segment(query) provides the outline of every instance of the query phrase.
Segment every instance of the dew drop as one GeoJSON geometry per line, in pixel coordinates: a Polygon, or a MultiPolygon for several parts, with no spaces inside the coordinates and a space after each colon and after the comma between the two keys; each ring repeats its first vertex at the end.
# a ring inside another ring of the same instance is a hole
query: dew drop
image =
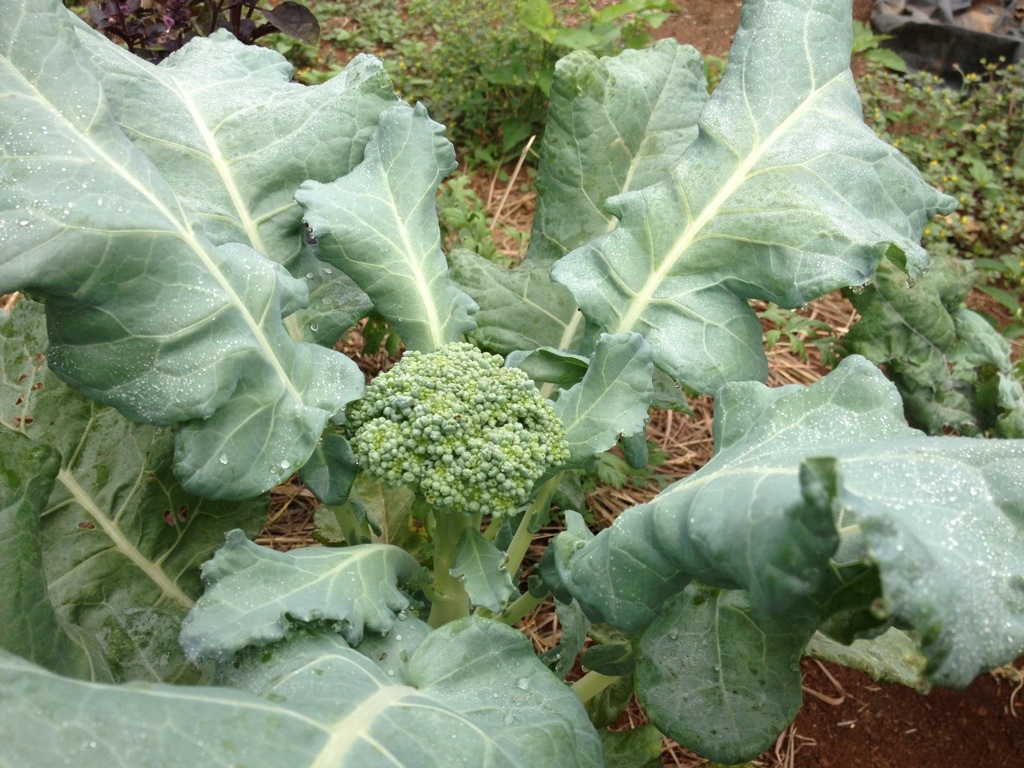
{"type": "Polygon", "coordinates": [[[314,276],[315,275],[311,272],[307,272],[306,274],[305,272],[305,278],[308,279],[312,279],[314,276]]]}
{"type": "Polygon", "coordinates": [[[291,465],[290,461],[286,460],[282,460],[280,463],[280,467],[283,469],[288,469],[292,466],[291,465]]]}
{"type": "Polygon", "coordinates": [[[226,454],[221,454],[219,458],[219,462],[225,466],[228,462],[228,458],[226,454]]]}
{"type": "Polygon", "coordinates": [[[678,639],[679,635],[679,631],[675,629],[671,629],[668,633],[669,638],[674,641],[678,639]]]}
{"type": "Polygon", "coordinates": [[[522,690],[530,690],[530,684],[528,678],[522,677],[516,680],[516,687],[522,690]]]}
{"type": "Polygon", "coordinates": [[[318,331],[318,324],[314,323],[310,325],[310,328],[311,332],[315,332],[314,333],[318,331]]]}
{"type": "Polygon", "coordinates": [[[393,669],[387,669],[386,672],[387,676],[392,677],[396,676],[395,675],[395,670],[393,669]]]}
{"type": "Polygon", "coordinates": [[[20,220],[19,223],[20,226],[27,226],[29,223],[29,221],[27,220],[20,220]]]}

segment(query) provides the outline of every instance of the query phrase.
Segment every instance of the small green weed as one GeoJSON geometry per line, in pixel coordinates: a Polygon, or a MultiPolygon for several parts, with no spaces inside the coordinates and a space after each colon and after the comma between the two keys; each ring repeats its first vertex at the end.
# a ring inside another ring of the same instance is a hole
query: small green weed
{"type": "MultiPolygon", "coordinates": [[[[510,267],[520,259],[507,256],[498,250],[493,237],[493,222],[487,211],[485,202],[470,185],[470,176],[463,174],[451,178],[440,186],[437,202],[438,216],[446,251],[461,248],[468,249],[501,266],[510,267]]],[[[521,250],[525,250],[526,233],[511,227],[503,227],[505,237],[519,242],[521,250]]]]}
{"type": "Polygon", "coordinates": [[[881,47],[881,43],[891,38],[891,36],[875,34],[869,24],[855,20],[853,30],[852,53],[855,56],[859,54],[864,56],[867,60],[888,69],[898,72],[906,73],[908,69],[905,61],[894,51],[881,47]]]}
{"type": "Polygon", "coordinates": [[[831,368],[839,363],[838,349],[840,341],[832,325],[816,318],[806,316],[795,310],[784,308],[769,302],[765,308],[758,313],[760,318],[768,323],[769,327],[764,334],[765,347],[770,350],[785,339],[793,353],[805,363],[808,361],[808,345],[818,350],[822,365],[831,368]]]}
{"type": "Polygon", "coordinates": [[[510,155],[540,126],[546,105],[545,92],[557,57],[544,42],[533,37],[516,16],[522,0],[507,3],[496,0],[453,0],[438,4],[430,0],[410,0],[408,7],[410,21],[416,30],[414,38],[433,41],[428,45],[404,45],[398,48],[398,62],[392,73],[406,98],[424,101],[433,117],[448,126],[450,135],[458,145],[490,145],[500,148],[502,160],[510,155]]]}

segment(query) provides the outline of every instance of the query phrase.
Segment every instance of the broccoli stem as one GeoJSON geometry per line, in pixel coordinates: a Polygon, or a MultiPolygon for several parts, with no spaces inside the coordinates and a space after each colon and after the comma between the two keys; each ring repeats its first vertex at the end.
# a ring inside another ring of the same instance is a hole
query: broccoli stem
{"type": "Polygon", "coordinates": [[[619,680],[619,676],[611,676],[602,674],[595,671],[590,671],[577,681],[572,684],[571,688],[578,696],[585,703],[619,680]]]}
{"type": "Polygon", "coordinates": [[[528,592],[523,594],[516,600],[495,616],[497,620],[512,627],[547,599],[548,595],[541,597],[536,597],[528,592]]]}
{"type": "Polygon", "coordinates": [[[331,506],[330,508],[334,513],[345,541],[350,546],[366,543],[371,540],[365,531],[366,526],[360,523],[353,510],[351,503],[347,503],[339,506],[331,506]]]}
{"type": "Polygon", "coordinates": [[[497,537],[500,532],[503,522],[502,518],[493,518],[483,533],[484,537],[489,541],[493,542],[497,537]]]}
{"type": "Polygon", "coordinates": [[[430,509],[429,516],[431,524],[430,528],[434,546],[433,569],[433,584],[435,593],[432,597],[432,605],[428,623],[433,628],[437,628],[447,623],[469,615],[470,605],[468,594],[459,579],[451,575],[451,570],[455,564],[459,544],[463,533],[472,523],[472,516],[456,513],[451,513],[430,509]]]}
{"type": "Polygon", "coordinates": [[[537,495],[528,507],[512,540],[506,552],[507,556],[507,567],[510,573],[515,573],[519,568],[532,540],[534,532],[530,530],[533,519],[550,507],[551,501],[561,479],[561,473],[558,473],[543,484],[538,491],[537,495]]]}

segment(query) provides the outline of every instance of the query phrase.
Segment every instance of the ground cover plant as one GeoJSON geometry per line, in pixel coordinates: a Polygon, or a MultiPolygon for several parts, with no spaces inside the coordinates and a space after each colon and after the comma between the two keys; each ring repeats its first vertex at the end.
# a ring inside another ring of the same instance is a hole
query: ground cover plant
{"type": "Polygon", "coordinates": [[[0,90],[10,106],[0,119],[0,290],[26,293],[2,325],[0,614],[0,754],[11,764],[639,766],[658,760],[661,732],[721,763],[747,760],[771,744],[800,707],[800,655],[833,656],[912,686],[962,685],[1024,649],[1024,441],[928,436],[907,425],[899,392],[866,358],[851,356],[813,385],[767,389],[762,331],[750,299],[792,307],[895,268],[918,280],[928,264],[920,233],[956,205],[865,125],[849,68],[850,4],[839,0],[748,0],[723,81],[709,97],[698,53],[671,41],[606,60],[578,51],[557,65],[538,175],[538,208],[524,264],[509,270],[465,249],[442,253],[435,194],[456,156],[439,123],[396,98],[380,61],[360,56],[324,85],[298,86],[283,58],[219,32],[153,66],[116,47],[52,3],[43,8],[0,0],[0,90]],[[714,458],[595,536],[584,526],[579,474],[616,444],[632,465],[645,464],[644,425],[651,405],[683,407],[680,385],[715,395],[714,458]],[[266,491],[297,471],[320,500],[319,536],[332,545],[278,553],[251,543],[266,517],[266,491]],[[365,386],[361,371],[333,347],[347,328],[372,311],[389,322],[410,351],[394,369],[365,386]],[[541,659],[513,625],[550,595],[564,627],[559,647],[541,659]],[[553,515],[566,523],[526,585],[516,575],[534,531],[553,515]],[[604,728],[634,691],[654,725],[622,734],[604,728]],[[566,685],[577,661],[590,671],[566,685]]]}

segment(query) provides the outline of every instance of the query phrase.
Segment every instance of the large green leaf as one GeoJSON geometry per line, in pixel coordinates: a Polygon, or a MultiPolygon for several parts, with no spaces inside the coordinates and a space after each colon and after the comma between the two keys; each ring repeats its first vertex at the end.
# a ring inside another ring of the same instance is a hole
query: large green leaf
{"type": "Polygon", "coordinates": [[[88,679],[109,679],[110,675],[95,639],[76,627],[72,627],[58,617],[49,598],[42,568],[42,550],[39,533],[39,517],[51,493],[60,465],[60,454],[46,446],[37,445],[22,435],[3,429],[0,433],[0,543],[0,572],[4,575],[0,587],[0,647],[61,674],[88,679]]]}
{"type": "Polygon", "coordinates": [[[327,183],[349,172],[359,162],[382,109],[397,100],[380,60],[360,55],[334,77],[318,87],[305,87],[292,80],[293,68],[282,56],[264,47],[244,45],[224,29],[207,38],[198,38],[157,67],[109,41],[84,24],[77,31],[96,68],[108,103],[119,126],[158,168],[196,224],[215,245],[241,242],[288,267],[293,276],[307,279],[311,303],[285,320],[294,338],[330,345],[371,307],[366,297],[345,274],[330,268],[305,251],[301,209],[292,197],[302,182],[311,179],[327,183]]]}
{"type": "Polygon", "coordinates": [[[309,547],[285,553],[263,548],[249,541],[241,530],[230,531],[225,546],[201,568],[207,590],[190,612],[182,628],[181,642],[190,658],[198,660],[205,658],[222,659],[248,645],[273,642],[284,637],[292,620],[335,622],[348,641],[357,645],[366,630],[385,632],[393,628],[396,613],[409,607],[409,600],[397,589],[397,582],[408,582],[418,575],[421,567],[407,552],[391,545],[369,544],[339,548],[309,547]]]}
{"type": "Polygon", "coordinates": [[[845,550],[858,551],[879,570],[881,589],[861,595],[861,608],[915,629],[928,663],[927,677],[943,685],[964,686],[978,673],[1015,658],[1024,646],[1024,563],[1016,555],[1024,544],[1024,441],[924,437],[905,425],[896,389],[864,358],[850,357],[824,379],[812,385],[769,389],[754,382],[724,386],[716,404],[715,455],[702,470],[668,488],[650,503],[625,511],[611,527],[581,547],[571,538],[559,561],[561,586],[579,601],[592,619],[634,630],[647,626],[662,612],[664,603],[694,579],[713,586],[746,590],[756,616],[767,617],[823,605],[841,585],[834,580],[832,559],[843,537],[845,550]]]}
{"type": "MultiPolygon", "coordinates": [[[[199,567],[222,543],[225,530],[241,526],[254,535],[267,517],[266,497],[240,502],[210,501],[184,492],[171,473],[173,435],[165,430],[129,422],[116,411],[81,398],[48,372],[40,350],[46,345],[41,306],[23,299],[0,327],[0,350],[3,366],[0,376],[0,429],[23,432],[40,446],[52,448],[61,456],[52,487],[38,512],[43,565],[49,596],[61,622],[73,623],[98,639],[116,679],[195,680],[196,670],[186,661],[177,644],[177,632],[186,612],[202,591],[199,567]]],[[[18,557],[18,541],[4,538],[2,558],[18,557]]],[[[32,473],[18,475],[17,485],[32,483],[32,473]]]]}
{"type": "Polygon", "coordinates": [[[549,266],[563,255],[614,228],[617,219],[603,207],[606,200],[621,193],[640,189],[663,179],[697,135],[697,116],[708,97],[701,58],[691,46],[682,46],[673,40],[664,40],[645,50],[628,50],[615,57],[598,58],[589,52],[577,51],[557,62],[538,170],[538,200],[526,262],[549,266]]]}
{"type": "Polygon", "coordinates": [[[81,48],[66,9],[54,0],[33,8],[14,0],[1,0],[0,91],[6,106],[0,118],[0,179],[0,291],[27,290],[46,301],[51,369],[83,395],[115,407],[132,420],[162,425],[186,422],[177,433],[176,471],[192,491],[216,498],[248,498],[270,488],[308,458],[327,422],[362,391],[362,376],[352,362],[328,349],[292,341],[281,319],[309,302],[306,284],[244,244],[215,245],[194,223],[190,211],[148,158],[129,141],[113,119],[89,56],[81,48]]]}
{"type": "Polygon", "coordinates": [[[379,313],[392,322],[409,348],[428,352],[460,338],[475,327],[476,303],[447,277],[447,265],[441,247],[435,199],[440,181],[456,166],[454,148],[443,136],[443,126],[430,120],[424,107],[400,105],[385,110],[366,150],[364,161],[345,177],[326,185],[311,180],[302,185],[295,199],[304,207],[304,216],[318,242],[318,256],[346,273],[369,295],[379,313]]]}
{"type": "Polygon", "coordinates": [[[381,111],[397,100],[381,61],[361,55],[324,84],[309,88],[293,81],[293,67],[285,58],[268,48],[243,44],[224,29],[207,38],[199,37],[156,67],[81,24],[77,33],[95,66],[111,113],[123,132],[153,162],[197,226],[216,245],[232,242],[244,243],[280,263],[290,263],[298,256],[303,239],[301,209],[292,196],[306,179],[329,182],[351,171],[360,162],[381,111]]]}
{"type": "Polygon", "coordinates": [[[755,297],[793,308],[838,287],[864,283],[889,250],[913,274],[921,273],[928,259],[918,243],[924,223],[936,212],[950,212],[956,202],[926,185],[911,164],[866,127],[848,61],[851,35],[850,0],[751,0],[745,3],[724,79],[700,114],[698,139],[688,147],[666,181],[609,200],[605,207],[621,221],[618,228],[560,259],[551,276],[571,290],[588,321],[610,333],[637,332],[654,347],[656,365],[671,376],[708,393],[730,380],[765,380],[767,370],[760,324],[746,300],[755,297]]]}
{"type": "Polygon", "coordinates": [[[621,436],[631,436],[642,432],[646,424],[653,393],[653,365],[651,348],[643,338],[637,334],[603,335],[598,340],[588,368],[581,381],[561,393],[554,405],[555,411],[566,427],[566,439],[570,452],[570,462],[579,465],[587,463],[596,455],[613,447],[621,436]]]}
{"type": "Polygon", "coordinates": [[[665,40],[651,48],[599,59],[587,52],[576,52],[557,63],[538,171],[538,202],[526,263],[509,271],[465,250],[448,255],[454,279],[479,304],[478,328],[470,335],[483,346],[501,353],[544,347],[579,349],[584,325],[570,290],[549,280],[551,263],[614,226],[615,218],[603,208],[606,198],[646,186],[666,176],[685,148],[696,138],[696,117],[707,96],[700,59],[693,48],[665,40]]]}
{"type": "Polygon", "coordinates": [[[455,249],[448,256],[452,279],[480,305],[476,317],[478,327],[468,335],[485,348],[501,354],[544,347],[576,349],[582,339],[583,323],[569,289],[550,280],[548,266],[527,264],[513,270],[506,269],[466,249],[455,249]]]}
{"type": "Polygon", "coordinates": [[[46,673],[17,658],[0,652],[0,762],[6,765],[57,765],[68,761],[82,768],[130,765],[136,768],[173,768],[203,765],[253,765],[334,768],[531,768],[548,765],[564,768],[595,768],[602,764],[599,742],[578,698],[543,666],[522,634],[494,622],[469,619],[432,631],[409,661],[405,686],[335,636],[315,636],[258,654],[232,673],[229,683],[248,690],[154,686],[91,686],[46,673]]]}
{"type": "Polygon", "coordinates": [[[660,729],[698,753],[717,762],[732,764],[747,760],[770,748],[798,711],[802,702],[799,658],[813,632],[813,620],[794,615],[784,615],[758,620],[741,592],[715,590],[693,585],[665,605],[664,612],[637,639],[636,690],[647,716],[660,729]]]}

